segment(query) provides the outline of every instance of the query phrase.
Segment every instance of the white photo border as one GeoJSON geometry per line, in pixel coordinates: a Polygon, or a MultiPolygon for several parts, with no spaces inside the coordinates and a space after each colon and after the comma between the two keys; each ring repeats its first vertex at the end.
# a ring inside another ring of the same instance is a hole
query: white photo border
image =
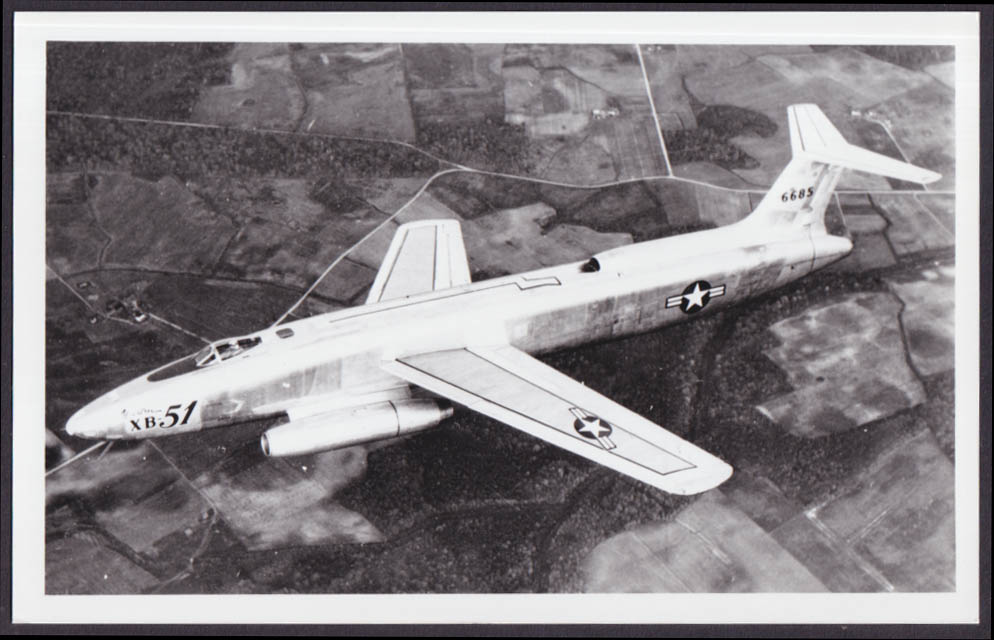
{"type": "Polygon", "coordinates": [[[239,623],[376,623],[612,623],[635,624],[696,623],[972,624],[978,621],[979,583],[979,434],[979,252],[972,239],[979,237],[979,14],[974,12],[733,12],[466,13],[184,12],[14,12],[14,76],[13,305],[12,610],[14,623],[239,623]],[[956,244],[956,464],[956,591],[951,593],[809,594],[463,595],[187,595],[55,596],[44,593],[44,430],[38,424],[44,422],[45,212],[45,53],[48,40],[344,42],[487,42],[785,44],[907,44],[956,46],[956,238],[967,240],[956,244]]]}

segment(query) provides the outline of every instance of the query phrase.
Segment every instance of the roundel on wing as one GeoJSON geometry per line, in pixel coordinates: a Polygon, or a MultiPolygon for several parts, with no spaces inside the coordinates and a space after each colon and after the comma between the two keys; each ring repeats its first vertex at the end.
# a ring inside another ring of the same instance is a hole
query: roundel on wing
{"type": "Polygon", "coordinates": [[[576,418],[574,422],[574,427],[576,431],[586,438],[595,439],[606,438],[612,434],[613,430],[610,424],[597,416],[593,415],[587,415],[585,416],[576,418]]]}

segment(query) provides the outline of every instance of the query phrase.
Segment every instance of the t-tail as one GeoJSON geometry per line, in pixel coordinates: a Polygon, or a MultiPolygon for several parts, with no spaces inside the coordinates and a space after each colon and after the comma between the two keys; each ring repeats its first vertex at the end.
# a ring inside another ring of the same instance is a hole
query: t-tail
{"type": "Polygon", "coordinates": [[[787,230],[809,231],[813,235],[825,235],[824,214],[843,170],[851,169],[902,180],[926,184],[939,180],[941,174],[849,144],[815,104],[799,104],[788,107],[789,131],[793,157],[756,209],[742,221],[744,225],[787,230]]]}

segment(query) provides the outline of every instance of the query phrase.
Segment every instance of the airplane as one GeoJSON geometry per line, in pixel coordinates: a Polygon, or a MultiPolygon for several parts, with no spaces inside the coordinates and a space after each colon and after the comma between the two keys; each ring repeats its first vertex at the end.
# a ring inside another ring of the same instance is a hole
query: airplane
{"type": "Polygon", "coordinates": [[[450,417],[458,404],[669,493],[688,495],[712,489],[731,477],[731,465],[539,361],[533,355],[651,330],[707,314],[767,292],[841,259],[852,250],[852,240],[826,232],[824,211],[844,170],[851,169],[919,183],[934,182],[940,174],[849,144],[815,104],[798,104],[787,108],[792,158],[763,199],[745,219],[723,227],[638,243],[597,253],[586,260],[472,283],[460,226],[456,220],[421,220],[399,226],[363,305],[276,325],[252,334],[220,340],[195,353],[156,369],[97,398],[72,416],[65,427],[70,435],[88,438],[132,440],[210,429],[266,418],[281,419],[261,435],[261,448],[267,456],[295,456],[403,436],[433,427],[450,417]]]}

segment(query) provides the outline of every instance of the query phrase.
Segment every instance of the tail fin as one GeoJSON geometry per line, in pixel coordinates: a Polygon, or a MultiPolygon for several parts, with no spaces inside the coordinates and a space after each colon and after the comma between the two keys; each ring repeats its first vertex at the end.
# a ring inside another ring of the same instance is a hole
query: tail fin
{"type": "Polygon", "coordinates": [[[849,144],[815,104],[800,104],[788,107],[789,131],[793,157],[761,202],[743,222],[768,226],[808,227],[814,232],[825,233],[824,213],[843,170],[852,169],[913,182],[930,183],[941,178],[940,174],[849,144]]]}

